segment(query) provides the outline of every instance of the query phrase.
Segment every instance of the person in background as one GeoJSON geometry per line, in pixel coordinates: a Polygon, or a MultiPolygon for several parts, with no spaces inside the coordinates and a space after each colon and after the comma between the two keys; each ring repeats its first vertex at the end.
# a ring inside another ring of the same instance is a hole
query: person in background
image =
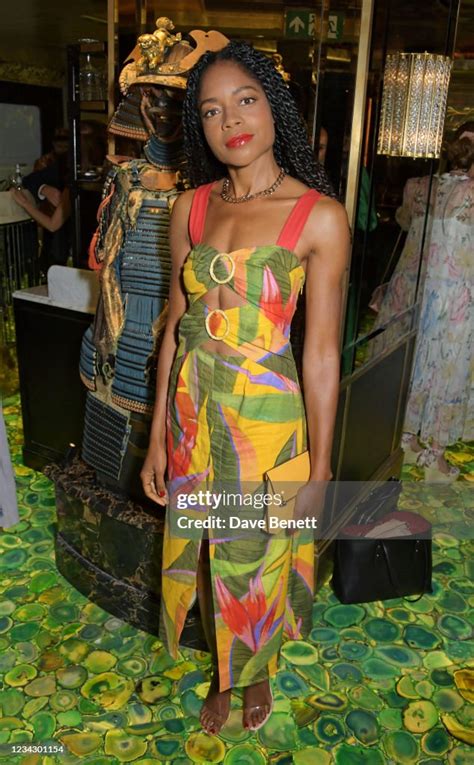
{"type": "MultiPolygon", "coordinates": [[[[64,226],[70,215],[69,189],[61,190],[47,186],[42,188],[45,196],[55,209],[51,216],[41,211],[37,206],[31,193],[26,190],[16,189],[11,189],[10,192],[15,202],[21,206],[30,216],[34,220],[47,231],[51,233],[56,233],[64,226]]],[[[61,253],[59,262],[65,264],[70,250],[67,248],[61,253]]],[[[50,262],[49,265],[54,264],[50,262]]]]}
{"type": "Polygon", "coordinates": [[[45,274],[49,267],[56,264],[65,265],[70,253],[71,232],[68,220],[70,215],[69,192],[67,188],[69,180],[69,131],[65,128],[57,128],[54,134],[52,151],[42,156],[35,162],[33,172],[23,178],[23,190],[10,190],[14,199],[43,230],[40,232],[41,248],[40,267],[45,274]]]}
{"type": "MultiPolygon", "coordinates": [[[[69,221],[71,210],[69,189],[70,177],[67,131],[55,132],[57,138],[53,143],[53,152],[42,157],[35,164],[41,167],[23,179],[24,190],[11,189],[11,193],[16,202],[44,229],[42,253],[43,267],[45,271],[52,265],[66,265],[71,249],[71,227],[69,221]]],[[[81,172],[92,171],[100,176],[106,151],[106,135],[105,126],[92,120],[86,120],[81,122],[81,172]]],[[[88,242],[95,226],[95,211],[98,205],[98,199],[89,217],[92,221],[86,220],[86,211],[81,208],[81,224],[83,232],[91,229],[89,237],[84,232],[84,237],[88,242]]]]}
{"type": "Polygon", "coordinates": [[[69,132],[68,128],[62,127],[57,127],[54,132],[54,135],[52,143],[52,150],[35,161],[33,168],[33,172],[43,170],[52,165],[56,165],[62,163],[67,164],[67,158],[69,147],[69,132]]]}
{"type": "Polygon", "coordinates": [[[52,145],[52,150],[35,161],[32,172],[23,179],[23,187],[29,191],[38,203],[39,210],[50,217],[59,203],[62,191],[67,183],[69,161],[68,157],[69,145],[69,129],[62,127],[55,129],[52,145]]]}
{"type": "Polygon", "coordinates": [[[474,436],[473,354],[474,310],[473,224],[474,220],[474,120],[459,127],[447,149],[452,170],[435,178],[433,184],[431,222],[428,242],[424,252],[426,266],[416,347],[402,440],[406,461],[424,467],[426,480],[436,482],[452,482],[458,477],[459,469],[448,464],[445,457],[445,448],[459,440],[472,440],[474,436]]]}

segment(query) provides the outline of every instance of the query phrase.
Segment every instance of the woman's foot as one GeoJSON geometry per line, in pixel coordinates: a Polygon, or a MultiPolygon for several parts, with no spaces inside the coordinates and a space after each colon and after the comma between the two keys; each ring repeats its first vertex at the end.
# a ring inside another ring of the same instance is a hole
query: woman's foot
{"type": "Polygon", "coordinates": [[[445,458],[445,451],[443,447],[432,447],[427,449],[418,464],[424,467],[425,479],[427,482],[440,483],[450,483],[455,481],[459,477],[460,469],[450,465],[445,458]]]}
{"type": "Polygon", "coordinates": [[[270,716],[273,705],[273,699],[269,681],[266,680],[244,687],[243,700],[243,727],[248,730],[254,731],[260,728],[270,716]]]}
{"type": "Polygon", "coordinates": [[[231,697],[231,690],[219,691],[219,679],[218,672],[214,671],[212,677],[208,693],[202,707],[200,715],[200,721],[203,728],[208,734],[217,735],[229,717],[231,697]]]}
{"type": "Polygon", "coordinates": [[[401,446],[405,454],[404,459],[404,464],[416,464],[420,456],[425,450],[419,443],[416,435],[406,432],[402,434],[401,446]]]}

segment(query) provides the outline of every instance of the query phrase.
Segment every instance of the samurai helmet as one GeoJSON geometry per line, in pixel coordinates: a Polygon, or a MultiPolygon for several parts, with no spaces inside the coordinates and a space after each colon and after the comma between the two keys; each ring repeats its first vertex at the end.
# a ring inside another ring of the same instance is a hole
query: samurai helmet
{"type": "Polygon", "coordinates": [[[137,44],[126,60],[119,77],[119,86],[124,97],[111,120],[108,128],[111,133],[142,141],[147,140],[149,136],[143,123],[140,111],[141,93],[139,86],[162,86],[169,88],[186,89],[188,74],[206,51],[218,51],[230,43],[227,37],[215,30],[208,31],[196,30],[189,33],[189,40],[183,40],[181,33],[174,33],[174,24],[168,17],[161,17],[156,20],[156,28],[152,34],[143,34],[138,37],[137,44]]]}

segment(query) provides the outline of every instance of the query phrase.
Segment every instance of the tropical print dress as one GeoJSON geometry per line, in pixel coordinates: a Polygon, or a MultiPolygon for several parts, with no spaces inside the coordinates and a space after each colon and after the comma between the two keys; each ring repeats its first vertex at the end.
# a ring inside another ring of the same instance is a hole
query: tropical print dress
{"type": "MultiPolygon", "coordinates": [[[[313,190],[299,198],[275,245],[246,248],[225,254],[201,242],[211,183],[196,190],[190,217],[190,232],[193,245],[183,267],[183,282],[188,298],[188,309],[180,321],[178,349],[170,378],[167,435],[169,499],[178,492],[211,486],[222,478],[236,485],[262,485],[264,472],[306,450],[306,428],[304,407],[290,344],[290,324],[304,280],[304,271],[293,251],[311,208],[320,196],[313,190]],[[234,292],[238,305],[221,311],[206,306],[206,293],[222,283],[234,292]],[[221,340],[233,354],[214,354],[202,346],[210,337],[221,340]]],[[[312,532],[301,531],[291,536],[255,534],[243,540],[209,528],[209,550],[217,642],[220,690],[257,683],[275,672],[283,635],[297,640],[310,630],[314,583],[314,542],[312,532]]],[[[201,539],[174,534],[168,509],[163,552],[160,634],[170,653],[176,657],[186,614],[196,598],[196,575],[201,539]]]]}
{"type": "Polygon", "coordinates": [[[427,442],[434,440],[442,446],[453,444],[459,439],[469,441],[474,439],[474,246],[474,179],[462,174],[446,173],[438,178],[435,189],[427,248],[424,283],[414,362],[405,419],[404,430],[415,434],[419,432],[421,440],[427,442]]]}

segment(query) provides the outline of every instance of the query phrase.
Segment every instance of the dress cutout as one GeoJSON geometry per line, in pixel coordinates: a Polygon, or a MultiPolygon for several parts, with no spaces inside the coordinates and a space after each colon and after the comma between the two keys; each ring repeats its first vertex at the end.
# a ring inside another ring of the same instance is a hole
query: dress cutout
{"type": "MultiPolygon", "coordinates": [[[[193,246],[183,266],[183,281],[189,305],[180,322],[178,347],[170,378],[167,430],[169,494],[197,491],[223,479],[237,485],[263,486],[264,472],[306,450],[306,425],[303,401],[290,344],[290,325],[305,275],[297,256],[283,244],[289,241],[295,244],[319,194],[311,189],[298,200],[276,244],[222,253],[201,241],[210,187],[205,185],[195,192],[189,225],[193,246]],[[240,297],[240,305],[218,310],[207,307],[204,296],[222,283],[240,297]],[[239,355],[214,354],[202,346],[211,338],[219,339],[239,355]]],[[[310,631],[314,586],[314,542],[312,532],[302,532],[289,536],[259,534],[242,539],[224,539],[221,531],[208,530],[220,683],[220,690],[256,683],[275,673],[283,635],[293,639],[301,638],[310,631]]],[[[196,598],[196,575],[201,539],[179,537],[172,532],[168,509],[164,539],[160,635],[170,653],[176,658],[180,636],[187,613],[196,598]]]]}

